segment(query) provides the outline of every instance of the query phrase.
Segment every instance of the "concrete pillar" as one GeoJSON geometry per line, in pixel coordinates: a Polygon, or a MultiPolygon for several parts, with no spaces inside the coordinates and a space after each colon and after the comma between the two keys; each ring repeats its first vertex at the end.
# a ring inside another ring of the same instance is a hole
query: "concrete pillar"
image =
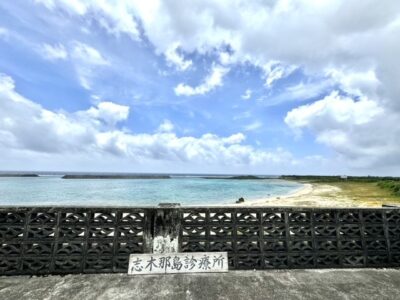
{"type": "Polygon", "coordinates": [[[180,220],[180,203],[161,203],[158,208],[152,211],[152,215],[148,217],[147,224],[150,226],[145,230],[146,234],[145,238],[148,253],[173,253],[179,251],[179,236],[181,223],[180,220]]]}

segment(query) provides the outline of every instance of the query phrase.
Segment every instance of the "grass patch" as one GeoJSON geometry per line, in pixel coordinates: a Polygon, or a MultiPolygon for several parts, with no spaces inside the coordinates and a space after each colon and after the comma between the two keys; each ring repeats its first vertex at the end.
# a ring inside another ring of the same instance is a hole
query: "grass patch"
{"type": "Polygon", "coordinates": [[[381,181],[377,183],[378,187],[379,187],[383,189],[388,190],[392,193],[391,194],[395,196],[400,197],[400,181],[381,181]]]}
{"type": "Polygon", "coordinates": [[[347,198],[359,204],[364,204],[367,206],[373,205],[380,206],[383,204],[400,204],[400,196],[399,192],[395,193],[395,191],[399,191],[400,182],[396,180],[395,181],[359,180],[336,180],[330,179],[328,182],[325,178],[321,180],[316,179],[300,180],[302,183],[324,184],[337,187],[341,190],[334,192],[329,192],[320,196],[341,200],[339,199],[347,198]]]}
{"type": "Polygon", "coordinates": [[[391,191],[380,187],[377,182],[342,182],[330,182],[329,184],[340,188],[342,190],[337,193],[341,196],[346,196],[350,198],[355,201],[363,201],[361,202],[370,201],[375,201],[384,203],[395,202],[400,202],[400,195],[393,195],[391,191]]]}

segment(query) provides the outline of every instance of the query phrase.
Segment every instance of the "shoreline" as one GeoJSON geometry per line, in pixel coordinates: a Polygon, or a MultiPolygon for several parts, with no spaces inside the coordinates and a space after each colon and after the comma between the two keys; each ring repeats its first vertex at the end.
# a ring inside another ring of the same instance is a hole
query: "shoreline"
{"type": "Polygon", "coordinates": [[[278,207],[315,207],[332,208],[330,207],[345,208],[353,207],[363,208],[382,207],[382,203],[378,201],[360,201],[343,192],[343,191],[340,187],[326,183],[318,183],[298,182],[303,184],[303,187],[296,190],[280,196],[274,196],[252,200],[246,200],[241,203],[235,203],[234,206],[262,206],[267,207],[271,206],[278,207]]]}
{"type": "Polygon", "coordinates": [[[233,205],[242,206],[248,206],[246,205],[255,206],[269,206],[270,202],[272,207],[276,205],[272,205],[272,202],[279,201],[285,201],[286,199],[293,198],[298,198],[308,194],[312,192],[313,188],[313,184],[309,183],[302,183],[302,186],[294,190],[282,195],[268,196],[270,197],[256,199],[248,200],[245,199],[245,202],[240,203],[236,203],[233,205]]]}
{"type": "MultiPolygon", "coordinates": [[[[309,180],[287,180],[278,178],[273,181],[286,181],[287,185],[290,189],[284,194],[275,194],[271,193],[273,189],[260,194],[256,194],[254,198],[246,197],[247,192],[239,191],[244,197],[244,202],[236,203],[235,195],[229,199],[218,199],[218,196],[212,197],[215,203],[207,203],[208,198],[201,202],[193,197],[188,198],[181,201],[174,199],[171,201],[165,200],[160,203],[181,203],[182,207],[202,206],[223,207],[229,206],[234,207],[291,207],[356,208],[376,208],[389,205],[399,207],[400,205],[400,197],[392,194],[387,189],[383,189],[377,182],[363,182],[346,180],[327,182],[321,182],[309,180]]],[[[76,204],[71,204],[77,201],[72,201],[65,202],[66,197],[62,193],[68,190],[62,185],[46,185],[44,196],[48,195],[61,195],[61,200],[50,204],[42,194],[36,201],[27,201],[23,199],[12,201],[7,201],[2,206],[60,206],[105,207],[130,207],[134,206],[147,207],[157,206],[160,202],[159,198],[154,202],[152,196],[145,200],[128,199],[127,197],[115,198],[115,194],[112,191],[105,205],[101,194],[97,200],[87,195],[79,195],[83,200],[76,204]],[[27,203],[22,205],[20,201],[27,203]],[[57,189],[61,186],[61,190],[57,189]]],[[[9,188],[8,181],[0,182],[9,188]]],[[[97,185],[100,189],[104,189],[104,185],[97,185]]],[[[58,184],[61,182],[57,179],[54,183],[58,184]]],[[[152,191],[155,186],[151,184],[150,187],[152,191]]],[[[108,192],[108,187],[103,191],[108,192]]]]}

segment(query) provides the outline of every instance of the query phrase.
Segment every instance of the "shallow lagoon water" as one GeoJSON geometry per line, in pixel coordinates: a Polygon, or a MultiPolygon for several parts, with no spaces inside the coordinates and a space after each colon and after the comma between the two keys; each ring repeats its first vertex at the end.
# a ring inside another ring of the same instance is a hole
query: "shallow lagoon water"
{"type": "Polygon", "coordinates": [[[180,203],[184,205],[204,205],[233,204],[238,198],[243,197],[247,200],[252,200],[274,196],[283,195],[301,188],[302,184],[276,179],[250,180],[206,179],[195,177],[180,177],[168,179],[63,179],[59,176],[41,176],[30,178],[0,178],[0,205],[7,206],[118,206],[149,206],[167,202],[180,203]]]}

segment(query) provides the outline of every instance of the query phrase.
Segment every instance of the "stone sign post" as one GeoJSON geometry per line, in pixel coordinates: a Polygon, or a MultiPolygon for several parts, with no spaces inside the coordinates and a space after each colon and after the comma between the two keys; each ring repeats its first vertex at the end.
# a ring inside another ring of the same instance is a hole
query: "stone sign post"
{"type": "Polygon", "coordinates": [[[147,221],[148,231],[149,235],[146,239],[148,243],[147,247],[153,254],[131,254],[129,260],[128,275],[150,274],[163,274],[186,273],[215,272],[228,272],[228,261],[227,252],[206,252],[184,253],[179,253],[180,214],[176,208],[179,204],[172,203],[168,204],[159,204],[159,208],[154,213],[147,221]]]}

